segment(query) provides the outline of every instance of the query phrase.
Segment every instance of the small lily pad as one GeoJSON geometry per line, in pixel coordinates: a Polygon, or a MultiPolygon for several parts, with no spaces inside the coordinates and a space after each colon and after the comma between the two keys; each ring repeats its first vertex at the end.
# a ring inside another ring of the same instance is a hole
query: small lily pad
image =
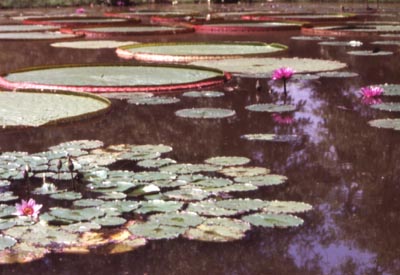
{"type": "Polygon", "coordinates": [[[276,214],[261,214],[258,213],[254,214],[242,217],[243,220],[248,222],[255,226],[270,227],[276,227],[283,228],[292,227],[296,227],[303,224],[304,221],[302,219],[295,216],[290,215],[276,214]]]}
{"type": "Polygon", "coordinates": [[[221,167],[209,164],[188,164],[182,163],[180,164],[174,164],[166,166],[160,168],[160,170],[164,172],[168,172],[176,174],[191,174],[203,172],[214,172],[219,170],[220,168],[221,167]]]}
{"type": "Polygon", "coordinates": [[[0,188],[10,186],[11,182],[7,180],[0,180],[0,188]]]}
{"type": "Polygon", "coordinates": [[[200,201],[205,199],[210,196],[210,193],[204,190],[199,188],[189,187],[184,186],[179,189],[163,193],[163,195],[171,199],[177,200],[188,201],[200,201]]]}
{"type": "Polygon", "coordinates": [[[140,203],[140,208],[134,211],[137,213],[144,214],[145,214],[153,212],[174,212],[180,210],[184,203],[180,202],[172,201],[154,200],[150,200],[152,201],[144,201],[140,203]]]}
{"type": "Polygon", "coordinates": [[[137,188],[128,194],[129,197],[139,197],[145,195],[157,193],[161,191],[159,187],[153,184],[149,184],[149,185],[142,186],[138,188],[137,188]]]}
{"type": "Polygon", "coordinates": [[[384,40],[382,41],[377,41],[371,42],[371,44],[376,45],[391,45],[400,46],[400,41],[398,40],[384,40]]]}
{"type": "Polygon", "coordinates": [[[180,99],[173,97],[166,97],[158,96],[154,96],[152,97],[141,97],[131,98],[126,101],[130,104],[139,105],[155,105],[172,104],[180,102],[180,99]]]}
{"type": "Polygon", "coordinates": [[[0,204],[0,218],[5,218],[13,216],[13,213],[17,211],[16,210],[14,206],[10,206],[5,204],[0,204]]]}
{"type": "Polygon", "coordinates": [[[266,204],[266,202],[259,199],[232,199],[228,200],[225,200],[217,201],[216,204],[219,207],[231,210],[234,210],[243,213],[250,211],[254,211],[262,209],[266,204]]]}
{"type": "Polygon", "coordinates": [[[77,200],[82,198],[82,194],[81,193],[69,191],[70,192],[64,192],[52,194],[50,197],[53,199],[60,200],[77,200]]]}
{"type": "Polygon", "coordinates": [[[160,159],[155,159],[143,160],[138,162],[137,165],[144,168],[157,168],[168,165],[173,164],[177,163],[176,162],[175,160],[168,158],[158,158],[160,159]]]}
{"type": "Polygon", "coordinates": [[[107,192],[103,195],[102,195],[97,198],[104,200],[121,200],[126,198],[128,196],[125,193],[112,191],[113,192],[107,192]]]}
{"type": "Polygon", "coordinates": [[[274,113],[291,112],[296,110],[296,106],[292,105],[281,105],[266,103],[262,104],[259,104],[249,105],[245,107],[247,110],[257,112],[267,112],[274,113]]]}
{"type": "Polygon", "coordinates": [[[5,230],[14,226],[18,224],[15,221],[11,220],[6,220],[0,219],[0,230],[5,230]]]}
{"type": "Polygon", "coordinates": [[[139,181],[143,182],[144,181],[148,182],[160,180],[172,180],[176,178],[176,175],[166,172],[151,171],[149,172],[140,172],[136,173],[133,175],[133,179],[139,181]]]}
{"type": "Polygon", "coordinates": [[[295,36],[291,37],[291,39],[296,40],[312,41],[316,41],[329,40],[327,39],[332,40],[336,38],[332,37],[318,36],[317,36],[295,36]]]}
{"type": "Polygon", "coordinates": [[[198,186],[202,188],[214,188],[223,187],[229,185],[231,185],[233,182],[231,180],[224,178],[214,178],[209,177],[202,179],[192,182],[193,185],[198,186]]]}
{"type": "Polygon", "coordinates": [[[17,241],[13,238],[8,236],[0,235],[0,251],[1,251],[7,248],[11,247],[17,243],[17,241]]]}
{"type": "Polygon", "coordinates": [[[126,223],[126,219],[120,217],[110,216],[106,216],[98,219],[95,219],[94,222],[104,227],[113,227],[122,225],[126,223]]]}
{"type": "Polygon", "coordinates": [[[182,95],[186,97],[201,98],[209,98],[220,97],[224,96],[224,94],[223,92],[211,91],[189,91],[191,92],[186,92],[182,95]]]}
{"type": "Polygon", "coordinates": [[[219,169],[219,173],[223,174],[230,177],[241,177],[256,176],[269,174],[270,170],[266,168],[262,167],[250,167],[241,166],[237,167],[227,167],[220,170],[219,169]]]}
{"type": "Polygon", "coordinates": [[[400,103],[395,103],[392,102],[388,103],[383,103],[370,105],[371,108],[380,110],[384,111],[395,112],[400,112],[400,103]]]}
{"type": "Polygon", "coordinates": [[[93,49],[112,48],[117,48],[122,46],[134,44],[139,43],[137,42],[129,41],[125,41],[103,40],[84,40],[82,41],[63,42],[53,43],[50,45],[53,47],[67,48],[82,49],[93,49]]]}
{"type": "Polygon", "coordinates": [[[348,54],[358,56],[384,56],[393,55],[393,52],[389,51],[381,51],[375,52],[371,50],[362,50],[358,51],[351,51],[347,52],[348,54]]]}
{"type": "Polygon", "coordinates": [[[221,166],[229,166],[244,165],[250,162],[250,159],[245,157],[225,156],[219,156],[221,157],[216,157],[210,158],[205,160],[206,163],[221,166]]]}
{"type": "Polygon", "coordinates": [[[378,85],[384,89],[384,93],[382,94],[385,96],[400,96],[400,84],[386,84],[382,85],[378,85]]]}
{"type": "Polygon", "coordinates": [[[238,177],[234,178],[234,181],[240,183],[248,183],[257,186],[265,186],[278,185],[283,183],[287,180],[286,176],[271,174],[267,174],[269,175],[256,176],[246,177],[238,177]]]}
{"type": "Polygon", "coordinates": [[[396,130],[400,130],[400,119],[376,119],[378,120],[373,120],[368,122],[370,126],[376,127],[379,128],[383,128],[396,130]]]}
{"type": "Polygon", "coordinates": [[[105,202],[103,200],[95,199],[80,199],[82,200],[77,200],[73,202],[73,205],[77,207],[96,207],[101,205],[105,202]]]}
{"type": "Polygon", "coordinates": [[[98,224],[93,222],[80,222],[78,223],[71,224],[69,225],[61,226],[62,229],[69,232],[75,233],[79,232],[79,233],[92,231],[93,230],[98,230],[102,227],[98,224]]]}
{"type": "Polygon", "coordinates": [[[194,213],[186,212],[171,212],[167,213],[154,215],[151,216],[149,220],[151,222],[157,223],[162,225],[166,225],[182,227],[186,228],[190,227],[194,227],[202,223],[204,219],[204,218],[201,217],[194,213]]]}
{"type": "Polygon", "coordinates": [[[12,191],[8,191],[0,193],[0,202],[4,202],[13,201],[19,199],[19,197],[14,195],[12,191]]]}
{"type": "Polygon", "coordinates": [[[189,118],[211,119],[213,119],[224,118],[233,116],[237,113],[234,110],[217,108],[192,108],[190,109],[184,109],[176,111],[175,114],[180,117],[189,118]]]}
{"type": "Polygon", "coordinates": [[[263,211],[271,213],[300,213],[308,211],[312,209],[312,206],[309,204],[301,202],[289,201],[280,201],[274,200],[276,201],[267,201],[265,207],[263,211]]]}
{"type": "Polygon", "coordinates": [[[284,135],[272,134],[264,133],[261,133],[257,134],[250,134],[242,135],[241,138],[251,141],[264,141],[283,142],[293,142],[298,140],[299,136],[295,135],[284,135]]]}
{"type": "Polygon", "coordinates": [[[173,239],[184,233],[186,229],[183,227],[172,226],[166,225],[161,225],[156,222],[148,222],[144,223],[136,223],[127,227],[129,231],[136,236],[144,237],[144,238],[152,240],[163,239],[173,239]]]}
{"type": "Polygon", "coordinates": [[[226,186],[220,187],[208,188],[204,188],[206,192],[207,191],[208,191],[218,195],[222,193],[240,192],[244,192],[253,191],[258,189],[258,187],[252,184],[248,183],[243,183],[245,184],[234,184],[226,186]]]}
{"type": "Polygon", "coordinates": [[[107,213],[109,216],[109,213],[115,212],[120,214],[121,213],[128,213],[133,211],[139,207],[139,202],[133,201],[126,201],[116,200],[114,201],[110,201],[106,202],[100,206],[100,209],[107,213]]]}
{"type": "Polygon", "coordinates": [[[97,208],[91,207],[92,208],[75,209],[77,210],[62,208],[51,208],[49,214],[55,217],[67,220],[75,221],[76,222],[85,221],[89,221],[102,216],[104,215],[104,211],[101,211],[103,210],[97,208]]]}
{"type": "Polygon", "coordinates": [[[122,241],[114,244],[113,243],[111,247],[107,247],[108,254],[117,254],[129,252],[134,250],[147,244],[147,240],[144,238],[135,238],[133,239],[129,238],[127,239],[122,241]]]}
{"type": "Polygon", "coordinates": [[[215,201],[202,201],[200,202],[190,203],[187,209],[185,210],[192,212],[198,213],[199,215],[206,216],[214,216],[218,217],[229,216],[233,216],[238,214],[238,211],[232,210],[217,206],[215,201]]]}

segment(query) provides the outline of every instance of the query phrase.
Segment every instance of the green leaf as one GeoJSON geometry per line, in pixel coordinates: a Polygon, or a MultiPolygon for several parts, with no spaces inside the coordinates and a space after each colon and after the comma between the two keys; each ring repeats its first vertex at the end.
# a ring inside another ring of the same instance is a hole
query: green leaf
{"type": "Polygon", "coordinates": [[[267,174],[269,175],[256,176],[244,177],[238,177],[234,178],[234,181],[240,183],[248,183],[257,186],[265,186],[278,185],[283,183],[287,180],[286,176],[271,174],[267,174]]]}
{"type": "Polygon", "coordinates": [[[265,213],[261,214],[254,214],[242,217],[243,220],[248,222],[255,226],[270,227],[277,227],[281,228],[292,227],[296,227],[303,224],[304,221],[296,216],[279,214],[268,214],[265,213]]]}
{"type": "Polygon", "coordinates": [[[183,203],[174,201],[152,200],[150,201],[146,201],[140,202],[140,208],[134,211],[137,213],[144,214],[155,212],[174,212],[180,210],[183,205],[183,203]]]}
{"type": "Polygon", "coordinates": [[[284,112],[291,112],[296,110],[296,106],[292,105],[281,105],[266,103],[262,104],[255,104],[246,106],[245,109],[250,110],[248,111],[261,112],[279,113],[284,112]]]}
{"type": "Polygon", "coordinates": [[[225,156],[221,156],[217,157],[213,157],[205,160],[206,163],[215,165],[220,166],[229,166],[244,165],[250,162],[250,159],[245,157],[225,156]]]}
{"type": "Polygon", "coordinates": [[[144,223],[136,223],[127,227],[129,231],[136,236],[144,237],[144,238],[152,240],[163,239],[172,239],[176,238],[180,235],[183,234],[186,229],[183,227],[172,226],[166,225],[161,225],[155,222],[148,222],[144,223]]]}
{"type": "Polygon", "coordinates": [[[82,198],[82,194],[77,192],[70,191],[66,192],[56,193],[49,196],[53,199],[60,200],[77,200],[82,198]]]}
{"type": "Polygon", "coordinates": [[[203,222],[204,218],[198,216],[197,214],[188,212],[170,212],[168,213],[158,214],[150,216],[150,217],[149,221],[155,223],[161,224],[162,225],[166,225],[182,227],[187,228],[196,226],[203,222]]]}
{"type": "Polygon", "coordinates": [[[17,242],[14,238],[8,236],[0,235],[0,251],[1,251],[7,248],[14,246],[17,242]]]}
{"type": "Polygon", "coordinates": [[[267,175],[270,171],[269,169],[262,167],[244,167],[240,166],[238,167],[229,167],[221,169],[219,172],[220,173],[230,177],[249,177],[254,176],[267,175]]]}

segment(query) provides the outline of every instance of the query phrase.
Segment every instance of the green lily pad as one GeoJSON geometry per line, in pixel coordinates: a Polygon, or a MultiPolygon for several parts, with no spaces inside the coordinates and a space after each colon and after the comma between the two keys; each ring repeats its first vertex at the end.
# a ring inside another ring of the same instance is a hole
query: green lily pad
{"type": "Polygon", "coordinates": [[[208,98],[221,97],[225,95],[223,92],[211,91],[191,91],[189,92],[185,92],[182,96],[188,97],[199,98],[208,98]]]}
{"type": "Polygon", "coordinates": [[[386,96],[400,96],[400,85],[398,84],[386,84],[382,85],[378,85],[384,89],[384,91],[383,95],[386,96]]]}
{"type": "Polygon", "coordinates": [[[167,225],[187,228],[190,227],[194,227],[200,224],[205,220],[201,217],[194,213],[186,212],[170,212],[168,213],[167,213],[152,215],[149,220],[150,222],[157,223],[163,225],[167,225]]]}
{"type": "Polygon", "coordinates": [[[4,204],[0,204],[0,218],[3,218],[12,217],[16,210],[15,206],[11,206],[4,204]]]}
{"type": "Polygon", "coordinates": [[[228,200],[221,200],[216,202],[216,206],[219,207],[231,210],[234,210],[238,212],[243,213],[251,211],[256,211],[261,209],[265,207],[266,203],[267,202],[257,199],[232,199],[228,200]]]}
{"type": "MultiPolygon", "coordinates": [[[[96,149],[104,146],[104,142],[97,140],[74,140],[72,141],[64,142],[54,146],[49,147],[50,150],[56,151],[60,151],[64,150],[68,151],[81,150],[87,150],[96,149]]],[[[79,155],[75,155],[69,154],[72,156],[77,156],[79,155]]]]}
{"type": "Polygon", "coordinates": [[[121,200],[126,198],[128,196],[125,193],[112,191],[113,192],[107,192],[103,195],[102,195],[97,198],[104,200],[121,200]]]}
{"type": "Polygon", "coordinates": [[[140,203],[140,208],[134,211],[137,213],[144,214],[155,212],[174,212],[180,210],[184,203],[180,202],[172,201],[154,200],[150,200],[152,201],[144,201],[140,203]]]}
{"type": "Polygon", "coordinates": [[[304,58],[240,58],[236,59],[212,60],[191,62],[192,65],[196,64],[200,66],[204,66],[213,68],[217,68],[223,71],[242,75],[251,76],[255,75],[265,77],[271,77],[275,69],[282,67],[289,67],[296,71],[296,73],[312,73],[316,72],[337,70],[345,68],[347,65],[341,62],[328,60],[304,58]]]}
{"type": "Polygon", "coordinates": [[[394,103],[390,102],[392,103],[383,103],[370,105],[371,108],[380,110],[384,111],[395,112],[399,112],[400,110],[400,103],[394,103]]]}
{"type": "Polygon", "coordinates": [[[206,164],[188,164],[183,163],[179,164],[174,164],[166,166],[160,168],[160,171],[164,172],[168,172],[176,174],[191,174],[203,172],[213,172],[217,171],[221,168],[219,167],[214,165],[206,164]]]}
{"type": "Polygon", "coordinates": [[[223,174],[230,177],[249,177],[254,176],[265,175],[270,173],[270,170],[266,168],[262,167],[251,167],[239,166],[237,167],[227,167],[220,170],[219,169],[219,173],[223,174]]]}
{"type": "Polygon", "coordinates": [[[77,207],[95,207],[100,206],[105,203],[103,200],[95,199],[80,199],[82,200],[77,200],[73,202],[73,205],[77,207]]]}
{"type": "Polygon", "coordinates": [[[164,239],[173,239],[177,237],[185,232],[186,228],[174,226],[157,224],[157,222],[148,222],[144,223],[136,223],[127,227],[129,231],[136,236],[143,237],[147,239],[153,240],[164,239]]]}
{"type": "Polygon", "coordinates": [[[41,32],[32,31],[30,32],[8,32],[0,33],[0,40],[48,40],[65,39],[69,39],[79,37],[76,35],[72,34],[68,34],[57,32],[49,32],[51,31],[41,32]]]}
{"type": "Polygon", "coordinates": [[[63,48],[85,49],[93,49],[112,48],[117,48],[122,46],[134,44],[139,43],[137,42],[129,41],[125,41],[103,40],[81,40],[83,41],[62,42],[52,43],[51,45],[52,47],[63,48]]]}
{"type": "Polygon", "coordinates": [[[278,185],[283,183],[287,180],[286,176],[271,174],[267,174],[269,175],[254,176],[246,177],[238,177],[234,178],[234,181],[240,183],[248,183],[257,186],[267,186],[278,185]]]}
{"type": "Polygon", "coordinates": [[[151,171],[149,172],[140,172],[136,173],[133,175],[133,179],[139,181],[144,181],[148,182],[160,180],[172,180],[176,178],[176,175],[166,172],[151,171]]]}
{"type": "Polygon", "coordinates": [[[400,46],[400,41],[396,40],[385,40],[381,41],[376,41],[370,43],[373,45],[391,45],[400,46]]]}
{"type": "Polygon", "coordinates": [[[12,220],[8,220],[8,219],[6,220],[0,219],[0,230],[5,230],[14,226],[18,224],[16,222],[12,220]]]}
{"type": "Polygon", "coordinates": [[[117,159],[120,160],[127,160],[138,161],[152,159],[160,158],[161,154],[157,152],[147,153],[128,152],[127,152],[120,154],[117,159]]]}
{"type": "Polygon", "coordinates": [[[12,191],[8,191],[0,193],[0,202],[4,202],[13,201],[19,199],[19,197],[14,195],[12,191]]]}
{"type": "Polygon", "coordinates": [[[358,56],[384,56],[393,55],[393,52],[389,51],[381,51],[375,52],[371,50],[362,50],[358,51],[351,51],[347,52],[348,54],[358,56]]]}
{"type": "Polygon", "coordinates": [[[345,46],[354,47],[358,47],[362,45],[362,42],[360,41],[324,41],[317,43],[322,46],[345,46]]]}
{"type": "Polygon", "coordinates": [[[193,108],[189,109],[184,109],[176,111],[175,114],[180,117],[187,118],[213,119],[224,118],[233,116],[237,113],[234,110],[217,108],[193,108]]]}
{"type": "Polygon", "coordinates": [[[293,142],[298,140],[299,136],[295,135],[282,135],[263,133],[259,133],[257,134],[246,134],[241,136],[243,139],[251,141],[264,141],[283,142],[293,142]]]}
{"type": "Polygon", "coordinates": [[[248,222],[255,226],[270,227],[276,227],[283,228],[292,227],[296,227],[303,224],[304,221],[302,219],[295,216],[290,215],[276,214],[260,214],[256,213],[258,214],[254,214],[242,217],[243,220],[248,222]]]}
{"type": "Polygon", "coordinates": [[[171,152],[173,148],[167,145],[161,144],[154,144],[156,145],[151,144],[148,144],[144,145],[119,145],[109,146],[108,149],[116,151],[128,151],[135,154],[142,154],[161,153],[159,154],[171,152]]]}
{"type": "Polygon", "coordinates": [[[289,201],[280,201],[274,200],[276,201],[267,201],[265,206],[266,207],[262,210],[269,213],[299,213],[308,211],[312,209],[312,206],[309,204],[301,202],[289,201]]]}
{"type": "Polygon", "coordinates": [[[157,168],[168,165],[173,164],[177,163],[176,162],[175,160],[168,158],[158,158],[160,159],[155,159],[143,160],[138,162],[137,165],[144,168],[157,168]]]}
{"type": "Polygon", "coordinates": [[[77,233],[89,232],[93,230],[98,230],[102,227],[98,224],[93,222],[80,222],[76,223],[67,225],[61,226],[62,229],[68,232],[77,233]]]}
{"type": "Polygon", "coordinates": [[[11,182],[7,180],[0,180],[0,188],[10,186],[11,182]]]}
{"type": "Polygon", "coordinates": [[[281,105],[265,103],[263,104],[259,104],[249,105],[244,108],[250,111],[259,112],[281,113],[282,112],[291,112],[296,110],[296,106],[290,105],[281,105]]]}
{"type": "Polygon", "coordinates": [[[400,130],[400,119],[376,119],[378,120],[373,120],[368,122],[370,126],[376,127],[379,128],[383,128],[396,130],[400,130]]]}
{"type": "Polygon", "coordinates": [[[55,31],[59,29],[59,27],[54,26],[34,25],[27,25],[23,24],[13,25],[9,24],[11,25],[6,24],[8,25],[0,25],[0,31],[1,33],[10,32],[22,32],[41,31],[55,31]]]}
{"type": "Polygon", "coordinates": [[[348,78],[360,76],[359,75],[358,73],[351,72],[339,71],[337,72],[326,72],[318,73],[318,76],[328,78],[348,78]]]}
{"type": "Polygon", "coordinates": [[[200,202],[190,203],[187,209],[186,210],[190,212],[194,212],[200,214],[198,215],[207,216],[213,216],[218,217],[229,216],[233,216],[238,214],[238,211],[228,209],[220,207],[217,206],[215,201],[202,201],[200,202]]]}
{"type": "Polygon", "coordinates": [[[8,236],[0,235],[0,251],[1,251],[7,248],[11,247],[17,243],[17,241],[13,238],[8,236]]]}
{"type": "Polygon", "coordinates": [[[130,104],[139,105],[157,105],[168,104],[172,104],[180,102],[180,99],[173,97],[166,97],[158,96],[155,96],[151,97],[141,97],[131,98],[126,101],[130,104]]]}
{"type": "Polygon", "coordinates": [[[139,202],[134,201],[116,200],[114,201],[110,201],[106,202],[100,206],[100,209],[106,212],[107,214],[111,212],[122,213],[128,213],[133,211],[139,207],[139,202]]]}
{"type": "Polygon", "coordinates": [[[99,217],[104,216],[104,212],[100,209],[91,207],[92,208],[75,209],[77,210],[62,208],[54,207],[56,208],[51,208],[49,214],[57,218],[74,221],[74,222],[89,221],[99,217]]]}
{"type": "Polygon", "coordinates": [[[79,93],[57,92],[0,92],[0,115],[2,118],[1,124],[5,127],[30,126],[36,127],[48,124],[53,124],[59,122],[78,119],[94,115],[103,112],[109,108],[110,104],[108,100],[101,98],[97,96],[79,93]]]}
{"type": "Polygon", "coordinates": [[[258,187],[252,184],[246,183],[242,184],[234,184],[226,186],[220,187],[208,188],[204,188],[206,192],[207,191],[211,192],[214,194],[218,195],[222,193],[240,192],[244,192],[253,191],[258,189],[258,187]]]}
{"type": "Polygon", "coordinates": [[[230,180],[225,178],[214,178],[209,177],[202,179],[192,182],[193,185],[198,186],[202,188],[212,188],[223,187],[228,185],[232,185],[230,184],[234,183],[230,180]]]}
{"type": "Polygon", "coordinates": [[[210,158],[205,160],[206,163],[221,166],[229,166],[244,165],[250,162],[250,159],[245,157],[225,156],[219,156],[221,157],[216,157],[210,158]]]}
{"type": "Polygon", "coordinates": [[[200,201],[205,199],[210,196],[210,193],[202,189],[192,187],[184,186],[180,188],[181,189],[165,192],[164,191],[163,195],[170,199],[186,201],[200,201]]]}
{"type": "Polygon", "coordinates": [[[240,220],[224,218],[210,218],[195,228],[191,228],[185,232],[185,237],[189,239],[202,241],[213,242],[225,242],[237,240],[244,238],[246,231],[250,230],[250,225],[246,222],[240,220]]]}
{"type": "Polygon", "coordinates": [[[94,222],[104,227],[113,227],[122,225],[126,223],[126,219],[120,217],[110,216],[104,216],[106,217],[99,218],[94,220],[94,222]]]}
{"type": "Polygon", "coordinates": [[[157,193],[161,191],[159,187],[153,184],[149,184],[149,185],[142,186],[138,188],[137,188],[128,194],[129,197],[139,197],[145,195],[156,193],[157,193]]]}
{"type": "Polygon", "coordinates": [[[53,194],[50,196],[52,199],[61,200],[78,200],[82,198],[82,194],[81,193],[69,191],[70,192],[62,192],[53,194]]]}

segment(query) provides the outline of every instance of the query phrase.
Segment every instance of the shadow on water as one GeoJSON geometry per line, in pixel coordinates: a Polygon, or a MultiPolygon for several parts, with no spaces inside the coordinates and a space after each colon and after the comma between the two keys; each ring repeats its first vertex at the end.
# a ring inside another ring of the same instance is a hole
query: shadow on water
{"type": "MultiPolygon", "coordinates": [[[[255,91],[255,79],[236,78],[226,85],[239,85],[237,91],[225,93],[224,98],[208,99],[192,99],[176,94],[182,101],[177,104],[162,106],[137,106],[115,101],[111,111],[103,116],[80,122],[32,129],[0,131],[0,151],[19,151],[38,152],[61,142],[77,139],[96,139],[104,141],[106,145],[123,143],[138,144],[166,144],[175,148],[168,156],[180,162],[198,163],[209,157],[221,155],[237,155],[251,158],[251,164],[271,168],[272,172],[286,175],[289,180],[282,186],[262,189],[245,195],[254,198],[304,201],[313,205],[313,210],[300,216],[306,220],[303,226],[293,229],[256,229],[250,232],[244,240],[221,244],[195,242],[182,239],[167,241],[155,241],[133,252],[114,256],[94,255],[52,255],[29,264],[0,266],[0,274],[198,274],[400,274],[400,218],[399,162],[400,158],[399,133],[370,127],[367,123],[371,119],[390,116],[373,110],[362,104],[358,92],[361,86],[377,83],[397,83],[400,69],[398,48],[392,57],[361,57],[347,55],[347,47],[323,47],[312,41],[293,41],[290,37],[301,33],[290,31],[235,36],[182,34],[178,36],[134,37],[134,41],[254,41],[277,42],[289,45],[290,49],[283,55],[340,60],[347,63],[350,71],[358,73],[358,77],[341,79],[323,78],[313,80],[290,82],[288,86],[291,102],[302,108],[294,114],[294,123],[290,125],[276,125],[270,114],[248,112],[244,106],[256,103],[272,102],[274,96],[266,92],[271,88],[278,91],[280,87],[266,79],[261,79],[263,91],[255,91]],[[192,120],[176,117],[173,113],[181,108],[211,106],[235,109],[237,115],[231,118],[220,120],[192,120]],[[244,134],[259,132],[287,133],[301,135],[300,141],[294,144],[259,143],[246,141],[239,137],[244,134]]],[[[50,47],[48,42],[25,42],[0,42],[0,55],[1,73],[32,66],[68,63],[105,63],[126,62],[118,59],[112,50],[76,50],[50,47]]],[[[362,39],[365,48],[370,48],[369,39],[362,39]]],[[[214,90],[224,91],[224,87],[215,87],[214,90]]]]}

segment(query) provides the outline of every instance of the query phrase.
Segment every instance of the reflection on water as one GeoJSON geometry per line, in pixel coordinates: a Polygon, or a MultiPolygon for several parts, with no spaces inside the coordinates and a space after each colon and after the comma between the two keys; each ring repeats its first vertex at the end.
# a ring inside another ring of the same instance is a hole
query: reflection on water
{"type": "MultiPolygon", "coordinates": [[[[400,274],[400,238],[398,231],[400,227],[399,134],[395,132],[369,127],[367,121],[374,118],[397,116],[373,110],[362,104],[358,91],[361,86],[378,83],[399,83],[399,50],[391,57],[361,57],[348,55],[346,47],[326,47],[318,45],[318,41],[290,40],[291,36],[301,33],[290,31],[267,34],[230,35],[183,34],[178,36],[140,37],[128,38],[137,41],[224,41],[228,40],[276,42],[290,45],[285,55],[339,60],[348,64],[348,71],[359,73],[360,77],[339,79],[325,78],[288,82],[288,101],[300,109],[294,113],[292,124],[278,124],[269,113],[256,113],[245,110],[244,106],[257,103],[280,102],[282,87],[272,81],[261,79],[262,91],[256,91],[255,79],[236,78],[215,90],[222,91],[227,87],[236,87],[234,92],[226,92],[223,98],[183,98],[179,93],[175,95],[181,99],[180,103],[163,106],[137,106],[115,101],[112,109],[107,115],[76,123],[35,129],[0,131],[0,151],[22,150],[36,153],[61,142],[76,139],[100,139],[107,145],[124,143],[137,144],[166,144],[175,148],[169,157],[181,162],[201,162],[207,158],[220,155],[233,155],[250,157],[253,165],[269,167],[273,173],[286,175],[289,179],[285,185],[260,190],[246,195],[257,198],[305,201],[315,208],[302,216],[306,221],[302,227],[294,229],[255,229],[244,240],[225,244],[211,244],[184,240],[156,241],[134,252],[116,256],[93,255],[89,256],[63,255],[51,255],[42,260],[24,265],[0,266],[0,274],[56,273],[68,274],[232,274],[400,274]],[[193,120],[174,116],[176,110],[191,107],[217,107],[234,109],[237,114],[231,118],[219,120],[193,120]],[[286,143],[253,142],[240,139],[241,134],[264,133],[295,134],[301,136],[297,142],[286,143]]],[[[43,42],[0,42],[1,73],[25,67],[65,63],[97,63],[126,62],[118,59],[112,50],[82,50],[54,48],[43,42]]],[[[379,40],[375,37],[361,40],[365,49],[371,48],[369,42],[379,40]]]]}

